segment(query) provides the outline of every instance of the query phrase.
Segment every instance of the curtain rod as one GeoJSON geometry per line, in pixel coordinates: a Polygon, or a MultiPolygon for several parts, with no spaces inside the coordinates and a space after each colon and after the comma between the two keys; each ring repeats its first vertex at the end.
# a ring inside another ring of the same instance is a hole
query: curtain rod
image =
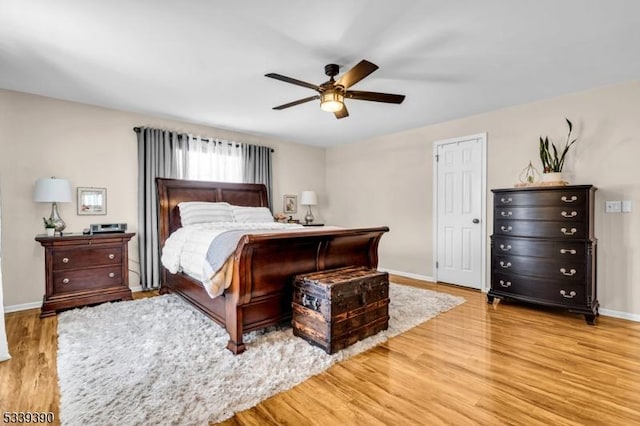
{"type": "MultiPolygon", "coordinates": [[[[143,129],[140,127],[135,126],[137,127],[133,127],[134,132],[139,133],[143,129]]],[[[214,140],[207,138],[205,138],[201,137],[202,140],[211,142],[212,141],[214,140]]],[[[271,150],[272,153],[276,151],[273,148],[272,147],[271,150]]]]}

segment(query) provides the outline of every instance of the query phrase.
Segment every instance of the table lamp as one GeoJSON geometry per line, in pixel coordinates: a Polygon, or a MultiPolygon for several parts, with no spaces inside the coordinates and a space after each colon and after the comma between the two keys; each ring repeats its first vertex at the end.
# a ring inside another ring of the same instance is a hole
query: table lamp
{"type": "Polygon", "coordinates": [[[302,191],[300,200],[300,204],[308,207],[307,213],[305,217],[305,222],[308,224],[312,223],[314,219],[311,208],[312,205],[318,205],[317,196],[314,191],[302,191]]]}
{"type": "Polygon", "coordinates": [[[55,226],[55,232],[61,232],[65,229],[66,225],[58,213],[57,204],[59,202],[71,202],[72,200],[70,182],[65,179],[58,179],[54,177],[49,178],[40,178],[36,181],[34,193],[34,202],[51,202],[52,204],[51,214],[49,219],[55,226]]]}

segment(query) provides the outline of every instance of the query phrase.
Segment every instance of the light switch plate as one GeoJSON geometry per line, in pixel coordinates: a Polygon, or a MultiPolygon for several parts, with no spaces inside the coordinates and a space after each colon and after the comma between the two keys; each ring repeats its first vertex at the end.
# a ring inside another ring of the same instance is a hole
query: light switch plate
{"type": "Polygon", "coordinates": [[[624,213],[628,213],[632,212],[632,201],[630,200],[623,200],[622,203],[622,212],[624,213]]]}
{"type": "Polygon", "coordinates": [[[620,213],[622,209],[622,205],[621,201],[605,201],[605,213],[620,213]]]}

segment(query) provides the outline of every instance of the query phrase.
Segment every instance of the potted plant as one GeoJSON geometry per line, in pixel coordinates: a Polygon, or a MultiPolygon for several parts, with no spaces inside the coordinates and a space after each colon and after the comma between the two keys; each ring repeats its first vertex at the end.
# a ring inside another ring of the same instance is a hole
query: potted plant
{"type": "Polygon", "coordinates": [[[55,230],[55,224],[52,218],[47,219],[43,217],[43,220],[45,228],[46,234],[49,236],[54,236],[55,230]]]}
{"type": "Polygon", "coordinates": [[[561,153],[553,142],[550,143],[548,136],[544,138],[540,137],[540,158],[542,163],[543,169],[542,181],[549,182],[562,182],[562,171],[567,153],[569,149],[576,141],[576,139],[571,140],[572,127],[572,123],[569,119],[565,118],[569,129],[566,142],[564,148],[561,153]]]}

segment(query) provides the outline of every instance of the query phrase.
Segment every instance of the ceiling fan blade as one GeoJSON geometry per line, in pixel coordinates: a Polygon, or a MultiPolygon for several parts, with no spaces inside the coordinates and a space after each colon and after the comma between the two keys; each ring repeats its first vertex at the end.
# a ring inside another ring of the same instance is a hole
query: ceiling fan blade
{"type": "Polygon", "coordinates": [[[348,109],[347,111],[346,105],[343,105],[343,107],[341,110],[334,112],[335,117],[338,119],[344,118],[349,116],[348,109]]]}
{"type": "Polygon", "coordinates": [[[309,97],[295,101],[285,104],[278,106],[272,108],[275,110],[280,110],[294,106],[305,103],[310,101],[319,99],[320,97],[319,95],[316,95],[309,97]]]}
{"type": "Polygon", "coordinates": [[[402,103],[405,98],[404,95],[391,94],[375,92],[361,91],[348,91],[344,94],[346,98],[379,102],[399,104],[402,103]]]}
{"type": "Polygon", "coordinates": [[[264,76],[268,77],[285,82],[309,88],[315,90],[319,92],[320,91],[320,87],[316,85],[299,80],[288,77],[275,73],[269,73],[264,76]]]}
{"type": "Polygon", "coordinates": [[[366,60],[362,60],[361,62],[356,65],[348,71],[338,80],[337,84],[342,85],[346,89],[350,87],[363,79],[378,69],[378,66],[366,60]]]}

